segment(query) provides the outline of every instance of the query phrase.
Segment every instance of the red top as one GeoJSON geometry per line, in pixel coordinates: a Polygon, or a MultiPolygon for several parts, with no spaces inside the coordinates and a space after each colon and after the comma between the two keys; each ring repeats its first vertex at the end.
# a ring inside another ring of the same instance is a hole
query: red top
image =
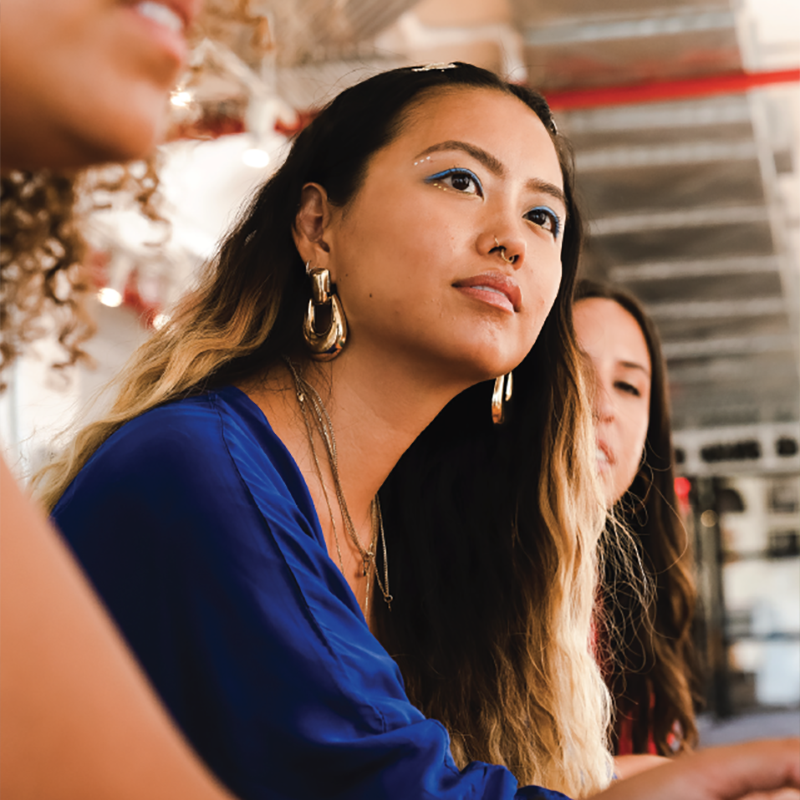
{"type": "MultiPolygon", "coordinates": [[[[618,742],[616,755],[629,755],[634,754],[633,743],[633,725],[636,719],[635,706],[624,713],[620,708],[616,709],[618,714],[617,721],[618,742]]],[[[658,755],[658,753],[651,729],[648,736],[648,743],[647,752],[654,755],[658,755]]],[[[651,695],[651,708],[655,698],[651,695]]]]}
{"type": "MultiPolygon", "coordinates": [[[[629,755],[634,754],[633,741],[633,725],[637,717],[637,704],[630,704],[623,708],[615,697],[617,720],[618,743],[615,755],[629,755]]],[[[597,617],[592,621],[591,639],[590,644],[593,657],[599,665],[606,680],[608,679],[608,671],[607,666],[611,660],[610,645],[602,625],[598,626],[597,617]]],[[[648,745],[647,752],[654,755],[659,755],[653,736],[652,727],[648,735],[648,745]]],[[[598,594],[596,604],[602,608],[602,595],[598,594]]],[[[655,699],[651,692],[650,699],[651,710],[654,704],[655,699]]]]}

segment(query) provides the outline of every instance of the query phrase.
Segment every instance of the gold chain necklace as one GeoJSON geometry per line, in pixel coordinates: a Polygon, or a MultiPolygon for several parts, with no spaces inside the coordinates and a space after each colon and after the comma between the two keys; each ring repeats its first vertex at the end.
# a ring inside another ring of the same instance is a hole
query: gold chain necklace
{"type": "Polygon", "coordinates": [[[373,534],[368,549],[364,548],[352,521],[342,489],[338,466],[338,453],[331,419],[319,394],[314,387],[304,380],[290,360],[285,359],[294,381],[297,399],[302,413],[315,466],[330,517],[340,568],[345,575],[343,559],[332,507],[322,474],[321,467],[314,442],[311,417],[319,435],[324,444],[328,457],[342,519],[349,536],[355,545],[361,557],[366,585],[364,614],[368,621],[371,578],[373,573],[379,588],[390,611],[393,598],[389,590],[388,559],[383,521],[378,495],[371,501],[371,525],[373,534]],[[384,574],[382,580],[376,564],[376,546],[380,539],[383,558],[384,574]]]}

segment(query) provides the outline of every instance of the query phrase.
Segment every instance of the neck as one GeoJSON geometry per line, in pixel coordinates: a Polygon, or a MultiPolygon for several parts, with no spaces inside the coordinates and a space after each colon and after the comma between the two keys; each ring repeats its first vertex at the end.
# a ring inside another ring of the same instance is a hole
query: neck
{"type": "MultiPolygon", "coordinates": [[[[450,386],[444,385],[440,374],[426,376],[424,371],[404,369],[402,364],[386,364],[385,354],[379,359],[354,358],[347,350],[333,362],[297,365],[303,379],[317,390],[330,417],[336,441],[340,481],[355,523],[368,516],[370,503],[401,456],[450,399],[469,384],[456,381],[450,386]]],[[[241,386],[265,412],[273,428],[295,458],[309,486],[315,483],[315,468],[292,377],[287,367],[281,363],[266,378],[241,386]]],[[[324,474],[328,472],[327,455],[321,449],[319,455],[324,474]]]]}
{"type": "MultiPolygon", "coordinates": [[[[346,349],[334,362],[297,364],[303,380],[317,390],[329,416],[335,439],[340,483],[350,516],[363,546],[368,547],[372,536],[371,502],[401,456],[450,399],[469,384],[462,380],[443,381],[441,370],[421,370],[418,365],[403,363],[403,358],[387,359],[386,353],[358,353],[355,347],[346,349]]],[[[338,565],[337,536],[342,551],[345,575],[359,598],[358,577],[363,571],[360,555],[349,541],[339,510],[330,460],[313,422],[312,426],[317,458],[316,464],[291,371],[282,363],[270,370],[267,376],[242,384],[241,388],[262,408],[275,432],[293,456],[306,482],[319,517],[331,557],[338,565]]]]}

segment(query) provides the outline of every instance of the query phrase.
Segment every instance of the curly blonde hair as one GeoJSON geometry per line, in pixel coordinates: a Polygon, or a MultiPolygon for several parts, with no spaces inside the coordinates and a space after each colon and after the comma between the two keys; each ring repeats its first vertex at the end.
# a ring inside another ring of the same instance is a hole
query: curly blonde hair
{"type": "MultiPolygon", "coordinates": [[[[2,174],[2,194],[0,200],[0,377],[24,350],[26,346],[53,328],[64,356],[52,366],[59,369],[92,360],[82,346],[95,332],[96,326],[86,307],[86,300],[95,287],[84,262],[89,248],[81,231],[89,214],[108,205],[94,198],[125,194],[150,220],[163,221],[159,209],[158,158],[154,155],[143,161],[127,165],[114,165],[77,174],[65,174],[44,170],[35,172],[14,170],[2,174]]],[[[6,386],[0,378],[0,390],[6,386]]]]}
{"type": "Polygon", "coordinates": [[[42,335],[46,328],[42,318],[46,315],[52,317],[59,343],[64,352],[64,359],[53,365],[60,368],[72,365],[87,355],[81,346],[94,332],[95,326],[85,308],[85,298],[92,286],[82,265],[86,249],[74,211],[76,197],[75,182],[73,178],[46,172],[37,173],[14,171],[2,175],[2,195],[0,199],[0,376],[22,351],[25,345],[42,335]]]}
{"type": "MultiPolygon", "coordinates": [[[[29,344],[53,328],[64,356],[52,365],[57,368],[69,367],[80,361],[92,361],[82,346],[94,334],[96,327],[86,307],[86,299],[93,289],[92,281],[83,263],[88,249],[81,231],[89,213],[103,206],[92,199],[96,192],[107,198],[119,192],[130,198],[148,219],[164,222],[159,210],[158,155],[153,154],[139,163],[110,165],[78,173],[11,170],[2,174],[2,193],[0,197],[0,392],[5,386],[2,376],[29,344]]],[[[208,0],[190,35],[193,44],[208,38],[243,46],[254,60],[273,44],[266,18],[251,12],[250,0],[208,0]]]]}

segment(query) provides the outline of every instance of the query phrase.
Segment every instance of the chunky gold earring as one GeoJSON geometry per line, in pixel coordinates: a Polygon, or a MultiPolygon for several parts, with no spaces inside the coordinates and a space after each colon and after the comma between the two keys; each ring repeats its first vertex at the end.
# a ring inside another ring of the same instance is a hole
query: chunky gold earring
{"type": "Polygon", "coordinates": [[[492,422],[497,425],[503,424],[505,417],[505,412],[504,403],[511,400],[513,389],[513,372],[505,374],[496,378],[492,398],[492,422]]]}
{"type": "Polygon", "coordinates": [[[314,269],[309,271],[306,264],[308,274],[311,280],[311,297],[303,324],[303,334],[307,345],[311,351],[313,360],[328,361],[339,355],[345,345],[347,337],[347,325],[344,313],[337,296],[332,290],[329,269],[314,269]],[[327,311],[330,317],[327,329],[318,334],[316,323],[318,309],[327,311]]]}

